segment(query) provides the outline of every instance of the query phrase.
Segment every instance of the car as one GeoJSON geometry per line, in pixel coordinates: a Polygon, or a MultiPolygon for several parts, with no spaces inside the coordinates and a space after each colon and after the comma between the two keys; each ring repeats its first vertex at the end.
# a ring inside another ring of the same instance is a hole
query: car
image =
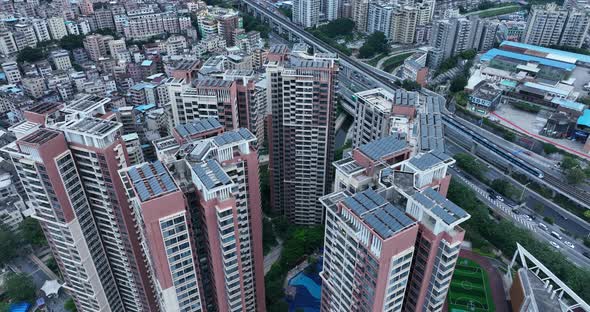
{"type": "Polygon", "coordinates": [[[536,218],[536,216],[532,214],[527,215],[533,220],[537,219],[536,218]]]}
{"type": "Polygon", "coordinates": [[[544,224],[543,223],[539,223],[538,226],[542,229],[546,231],[548,230],[548,227],[544,224]]]}
{"type": "Polygon", "coordinates": [[[557,249],[560,249],[561,248],[556,242],[552,241],[550,241],[550,245],[557,249]]]}
{"type": "Polygon", "coordinates": [[[554,231],[553,230],[550,234],[559,240],[562,240],[562,236],[558,233],[554,231]]]}
{"type": "Polygon", "coordinates": [[[504,199],[499,195],[497,195],[496,198],[498,201],[503,202],[504,202],[504,199]]]}
{"type": "Polygon", "coordinates": [[[574,244],[568,241],[565,241],[564,244],[569,247],[573,249],[576,247],[573,245],[574,244]]]}

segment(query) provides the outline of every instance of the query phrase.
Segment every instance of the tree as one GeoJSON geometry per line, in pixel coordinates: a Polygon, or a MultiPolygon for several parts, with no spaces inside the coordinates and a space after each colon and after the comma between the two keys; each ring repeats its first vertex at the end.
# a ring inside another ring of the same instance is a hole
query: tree
{"type": "Polygon", "coordinates": [[[2,224],[0,224],[0,264],[6,264],[11,260],[17,255],[20,248],[20,243],[18,237],[12,231],[2,224]]]}
{"type": "Polygon", "coordinates": [[[283,5],[278,8],[279,12],[280,12],[284,15],[290,19],[292,19],[292,10],[289,6],[283,5]]]}
{"type": "Polygon", "coordinates": [[[47,241],[41,228],[38,221],[30,217],[24,219],[20,225],[20,232],[25,242],[26,242],[34,246],[39,246],[46,245],[47,241]]]}
{"type": "Polygon", "coordinates": [[[0,302],[0,312],[9,312],[10,310],[10,304],[6,302],[0,302]]]}
{"type": "Polygon", "coordinates": [[[387,39],[384,33],[379,31],[375,32],[368,36],[364,44],[359,50],[359,58],[370,58],[377,54],[382,53],[388,52],[389,50],[387,39]]]}
{"type": "Polygon", "coordinates": [[[514,196],[515,192],[515,190],[511,184],[506,180],[500,179],[494,179],[490,185],[492,189],[493,189],[499,193],[506,197],[510,197],[514,196]]]}
{"type": "Polygon", "coordinates": [[[35,297],[35,292],[36,288],[31,277],[23,273],[11,273],[5,281],[4,287],[7,295],[9,298],[15,301],[32,301],[35,297]]]}
{"type": "Polygon", "coordinates": [[[421,90],[422,87],[418,82],[407,79],[406,79],[402,81],[402,86],[405,90],[412,91],[417,91],[421,90]]]}
{"type": "Polygon", "coordinates": [[[317,28],[320,30],[320,31],[331,37],[334,37],[352,34],[355,24],[353,20],[346,18],[339,18],[317,28]]]}
{"type": "Polygon", "coordinates": [[[547,143],[543,143],[543,149],[544,153],[548,155],[552,154],[557,153],[560,151],[554,144],[547,143]]]}
{"type": "Polygon", "coordinates": [[[571,169],[578,168],[579,166],[579,164],[577,160],[571,156],[567,155],[562,159],[560,167],[564,172],[571,169]]]}
{"type": "Polygon", "coordinates": [[[474,58],[477,54],[476,50],[472,49],[468,50],[467,50],[460,53],[459,56],[463,59],[468,59],[470,60],[474,58]]]}
{"type": "Polygon", "coordinates": [[[76,35],[70,34],[60,39],[59,43],[60,47],[69,51],[71,51],[78,48],[82,48],[83,47],[83,43],[84,35],[76,35]]]}
{"type": "Polygon", "coordinates": [[[464,153],[457,153],[454,157],[459,167],[464,170],[468,173],[480,180],[484,179],[485,168],[479,163],[477,161],[474,157],[468,154],[464,153]]]}
{"type": "Polygon", "coordinates": [[[569,184],[576,185],[581,183],[585,181],[586,177],[585,173],[581,170],[578,169],[580,168],[573,168],[566,171],[566,179],[569,184]]]}
{"type": "Polygon", "coordinates": [[[461,75],[453,79],[450,86],[449,90],[453,93],[460,92],[458,91],[463,91],[468,81],[466,76],[461,75]]]}
{"type": "Polygon", "coordinates": [[[69,298],[64,304],[64,309],[70,312],[76,312],[77,310],[75,303],[72,298],[69,298]]]}
{"type": "Polygon", "coordinates": [[[550,224],[554,224],[554,219],[552,217],[548,217],[546,216],[542,218],[544,219],[543,220],[548,223],[550,224]]]}
{"type": "Polygon", "coordinates": [[[45,54],[44,54],[42,49],[38,48],[36,48],[26,47],[19,52],[17,56],[17,62],[21,63],[24,62],[29,62],[31,63],[39,61],[45,58],[45,54]]]}

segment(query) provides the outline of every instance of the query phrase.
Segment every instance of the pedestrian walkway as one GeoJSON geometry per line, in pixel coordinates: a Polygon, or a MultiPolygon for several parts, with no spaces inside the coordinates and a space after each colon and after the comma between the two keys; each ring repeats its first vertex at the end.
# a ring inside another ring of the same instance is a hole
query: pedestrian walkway
{"type": "Polygon", "coordinates": [[[531,231],[536,232],[537,228],[535,223],[527,219],[526,215],[517,214],[513,212],[512,208],[496,198],[492,198],[489,193],[478,186],[464,177],[459,175],[456,176],[465,184],[475,191],[477,196],[481,198],[490,203],[492,208],[500,209],[503,214],[508,216],[512,219],[516,221],[517,225],[519,225],[531,231]]]}

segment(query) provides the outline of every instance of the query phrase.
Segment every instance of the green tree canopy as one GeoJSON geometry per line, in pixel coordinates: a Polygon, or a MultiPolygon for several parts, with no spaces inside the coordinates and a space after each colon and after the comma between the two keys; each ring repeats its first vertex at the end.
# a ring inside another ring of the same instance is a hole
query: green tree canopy
{"type": "Polygon", "coordinates": [[[12,260],[17,255],[20,248],[20,244],[18,236],[5,226],[6,225],[1,224],[0,225],[0,264],[5,264],[12,260]]]}
{"type": "Polygon", "coordinates": [[[76,312],[77,310],[75,303],[72,298],[69,298],[64,304],[64,309],[70,312],[76,312]]]}
{"type": "Polygon", "coordinates": [[[389,47],[386,36],[383,32],[375,32],[368,36],[364,44],[359,50],[359,58],[370,58],[379,53],[384,53],[389,51],[389,47]]]}
{"type": "Polygon", "coordinates": [[[71,51],[72,50],[83,47],[83,43],[84,35],[74,35],[70,34],[60,39],[59,44],[61,48],[71,51]]]}
{"type": "Polygon", "coordinates": [[[463,91],[468,81],[467,77],[461,75],[452,80],[449,90],[454,93],[461,91],[463,91]]]}
{"type": "Polygon", "coordinates": [[[478,162],[477,162],[476,158],[468,154],[464,153],[457,153],[454,157],[459,167],[478,179],[484,179],[484,174],[486,170],[484,166],[478,162]]]}
{"type": "Polygon", "coordinates": [[[31,277],[23,273],[12,273],[6,278],[4,286],[7,296],[13,300],[18,301],[32,301],[35,297],[35,292],[36,288],[31,277]]]}
{"type": "Polygon", "coordinates": [[[355,26],[355,22],[350,19],[346,18],[339,18],[317,28],[322,32],[331,37],[335,37],[340,36],[351,34],[355,26]]]}
{"type": "Polygon", "coordinates": [[[560,165],[562,170],[565,171],[576,168],[578,168],[580,165],[577,159],[568,155],[566,155],[562,160],[560,165]]]}
{"type": "Polygon", "coordinates": [[[493,189],[499,193],[506,197],[510,197],[514,196],[516,191],[515,190],[513,186],[506,180],[500,179],[494,179],[490,185],[492,189],[493,189]]]}
{"type": "Polygon", "coordinates": [[[26,47],[18,53],[17,58],[17,62],[21,63],[24,62],[29,62],[31,63],[39,61],[45,58],[45,55],[42,49],[38,48],[36,48],[26,47]]]}
{"type": "Polygon", "coordinates": [[[578,168],[573,168],[566,171],[566,179],[569,184],[576,185],[581,183],[585,181],[586,177],[585,173],[581,170],[578,168]]]}
{"type": "Polygon", "coordinates": [[[550,154],[558,153],[559,151],[559,149],[553,144],[547,143],[543,143],[543,149],[544,153],[549,155],[550,154]]]}
{"type": "Polygon", "coordinates": [[[46,244],[47,242],[43,232],[40,226],[38,221],[30,217],[26,217],[20,225],[20,231],[24,241],[34,246],[41,246],[46,244]]]}

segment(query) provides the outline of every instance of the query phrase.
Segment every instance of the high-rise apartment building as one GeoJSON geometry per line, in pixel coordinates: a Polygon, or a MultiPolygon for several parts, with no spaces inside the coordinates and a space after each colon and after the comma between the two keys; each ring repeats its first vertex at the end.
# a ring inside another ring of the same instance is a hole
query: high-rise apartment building
{"type": "Polygon", "coordinates": [[[108,47],[108,42],[114,39],[112,36],[106,36],[98,34],[92,34],[94,35],[89,35],[85,37],[83,41],[84,47],[87,52],[90,59],[94,61],[98,61],[101,57],[106,57],[109,50],[108,47]]]}
{"type": "Polygon", "coordinates": [[[34,19],[32,22],[33,27],[36,35],[39,42],[52,40],[51,39],[51,38],[48,27],[47,26],[47,21],[43,19],[34,19]]]}
{"type": "MultiPolygon", "coordinates": [[[[38,189],[27,189],[28,197],[38,199],[36,208],[42,223],[46,222],[46,236],[55,243],[53,251],[66,281],[74,291],[74,298],[81,311],[153,311],[155,307],[154,296],[140,247],[123,185],[118,175],[118,170],[126,167],[128,162],[124,143],[120,137],[121,124],[107,119],[105,106],[109,101],[95,96],[85,96],[61,108],[50,104],[37,106],[31,111],[25,112],[26,123],[36,127],[44,127],[31,134],[31,142],[41,142],[50,144],[48,158],[38,158],[39,151],[27,150],[28,158],[33,157],[39,167],[52,168],[52,172],[36,170],[36,175],[25,170],[19,173],[23,179],[44,180],[47,175],[54,174],[56,179],[50,180],[55,193],[48,195],[49,204],[45,203],[45,199],[37,197],[38,189]],[[66,232],[54,231],[48,227],[69,227],[75,240],[87,237],[80,245],[70,245],[66,232]],[[80,262],[80,268],[70,271],[73,262],[80,262]],[[88,259],[88,247],[91,253],[100,252],[98,256],[88,259]],[[55,157],[53,148],[54,144],[60,148],[59,154],[55,157]],[[56,216],[63,225],[50,224],[56,216]],[[66,199],[71,210],[68,214],[61,210],[66,208],[66,199]],[[71,221],[77,222],[78,228],[71,228],[71,221]],[[79,281],[80,279],[92,283],[91,287],[79,281]],[[61,180],[59,176],[68,177],[67,181],[61,180]],[[84,266],[86,261],[90,261],[89,268],[84,266]],[[63,185],[57,186],[59,181],[63,181],[63,185]],[[49,217],[53,209],[54,218],[49,217]],[[91,269],[98,271],[98,277],[91,269]]],[[[22,162],[20,153],[12,153],[15,162],[22,162]]],[[[17,141],[17,150],[27,149],[17,141]]]]}
{"type": "Polygon", "coordinates": [[[135,223],[138,230],[142,247],[147,256],[146,260],[150,269],[150,274],[156,288],[157,298],[161,311],[178,311],[197,312],[204,311],[202,285],[199,279],[199,273],[197,259],[197,248],[194,241],[191,224],[191,216],[188,210],[186,199],[182,191],[173,180],[171,175],[160,161],[152,163],[145,163],[124,169],[120,173],[123,182],[126,186],[128,195],[134,213],[135,223]]]}
{"type": "Polygon", "coordinates": [[[577,47],[581,47],[590,25],[590,16],[588,12],[584,10],[579,10],[574,8],[568,9],[558,7],[552,3],[545,5],[539,5],[533,6],[529,14],[526,28],[524,33],[523,42],[529,44],[546,46],[555,45],[577,47]]]}
{"type": "Polygon", "coordinates": [[[358,31],[363,32],[367,32],[367,26],[368,22],[367,21],[369,4],[369,0],[351,0],[351,11],[352,19],[355,23],[355,27],[358,31]]]}
{"type": "Polygon", "coordinates": [[[38,220],[64,279],[63,287],[69,291],[80,311],[119,311],[124,308],[102,244],[95,221],[70,149],[63,133],[55,130],[41,128],[2,148],[2,150],[11,156],[19,176],[35,210],[34,218],[38,220]]]}
{"type": "Polygon", "coordinates": [[[262,216],[258,170],[258,156],[253,144],[256,139],[253,134],[246,129],[240,128],[205,139],[194,141],[191,149],[187,149],[186,160],[191,173],[186,175],[192,182],[191,194],[187,195],[191,207],[198,207],[193,211],[201,222],[197,242],[204,250],[198,255],[199,261],[203,266],[204,292],[209,301],[220,311],[265,311],[263,254],[262,249],[262,216]]]}
{"type": "Polygon", "coordinates": [[[358,147],[385,136],[392,134],[407,135],[410,129],[402,129],[402,125],[407,123],[407,120],[415,117],[420,95],[416,92],[409,92],[399,88],[394,94],[383,89],[379,88],[355,93],[356,102],[355,109],[356,122],[354,124],[352,131],[353,135],[352,139],[353,147],[358,147]]]}
{"type": "Polygon", "coordinates": [[[335,89],[337,82],[338,65],[337,60],[328,56],[317,55],[303,58],[293,56],[286,62],[269,62],[267,66],[268,92],[268,105],[272,108],[268,133],[270,157],[271,195],[272,206],[280,213],[284,214],[293,222],[300,224],[317,224],[323,221],[323,207],[317,199],[329,192],[332,177],[330,162],[334,155],[335,89]]]}
{"type": "Polygon", "coordinates": [[[293,3],[293,22],[306,28],[311,27],[315,27],[319,23],[320,7],[321,0],[294,0],[293,3]]]}
{"type": "Polygon", "coordinates": [[[393,42],[405,44],[413,44],[415,36],[419,13],[420,12],[417,7],[411,6],[397,6],[392,15],[392,20],[391,24],[390,37],[393,42]]]}
{"type": "Polygon", "coordinates": [[[47,25],[52,39],[57,40],[59,40],[64,37],[68,35],[64,19],[61,17],[56,16],[48,19],[47,20],[47,25]]]}
{"type": "Polygon", "coordinates": [[[411,149],[406,142],[394,136],[387,136],[355,148],[351,156],[335,162],[336,176],[333,193],[320,199],[326,209],[326,231],[324,249],[324,266],[320,276],[323,281],[321,311],[441,311],[448,291],[464,233],[459,225],[470,217],[466,212],[445,198],[451,176],[447,174],[448,166],[454,163],[453,159],[441,152],[427,152],[410,157],[411,149]]]}
{"type": "Polygon", "coordinates": [[[429,67],[437,67],[441,64],[443,60],[467,50],[473,49],[477,50],[488,49],[490,45],[495,39],[495,31],[497,28],[493,22],[483,20],[473,15],[468,18],[463,17],[439,20],[434,22],[430,44],[433,48],[429,62],[429,67]]]}

